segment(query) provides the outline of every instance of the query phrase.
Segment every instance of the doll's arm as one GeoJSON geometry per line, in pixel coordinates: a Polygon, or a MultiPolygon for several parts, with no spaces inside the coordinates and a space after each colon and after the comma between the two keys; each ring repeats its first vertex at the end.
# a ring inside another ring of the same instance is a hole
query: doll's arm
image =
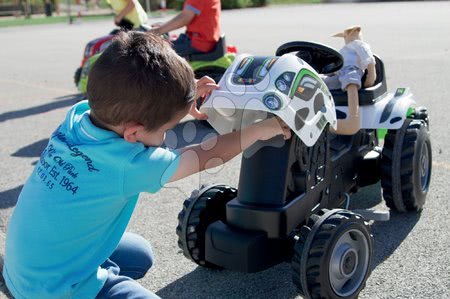
{"type": "Polygon", "coordinates": [[[348,104],[348,113],[347,118],[343,119],[337,119],[337,129],[335,130],[330,127],[331,131],[337,134],[342,135],[354,135],[359,131],[360,127],[360,116],[359,105],[358,86],[355,84],[350,84],[347,86],[348,104]]]}
{"type": "Polygon", "coordinates": [[[376,80],[376,72],[375,65],[376,64],[372,63],[367,66],[367,74],[366,79],[364,83],[364,87],[369,87],[374,85],[376,80]]]}

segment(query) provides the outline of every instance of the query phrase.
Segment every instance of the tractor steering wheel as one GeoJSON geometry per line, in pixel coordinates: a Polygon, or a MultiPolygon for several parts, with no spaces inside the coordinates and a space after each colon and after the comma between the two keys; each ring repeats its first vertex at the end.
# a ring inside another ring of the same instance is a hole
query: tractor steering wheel
{"type": "Polygon", "coordinates": [[[292,41],[294,42],[289,42],[282,45],[276,50],[276,56],[281,56],[287,53],[297,52],[295,55],[303,60],[314,68],[318,73],[323,74],[327,74],[332,73],[338,70],[342,67],[343,63],[343,57],[339,52],[332,48],[318,43],[302,41],[292,41]]]}

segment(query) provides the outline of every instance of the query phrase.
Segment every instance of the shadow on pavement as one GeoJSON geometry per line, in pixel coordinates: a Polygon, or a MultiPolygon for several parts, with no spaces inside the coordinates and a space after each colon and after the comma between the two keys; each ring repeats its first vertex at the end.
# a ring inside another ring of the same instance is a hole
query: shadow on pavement
{"type": "Polygon", "coordinates": [[[79,94],[72,94],[74,95],[69,95],[61,97],[55,98],[55,101],[34,107],[27,108],[25,109],[7,112],[0,114],[0,122],[2,122],[14,119],[22,118],[42,113],[65,107],[71,106],[81,99],[82,96],[79,94]]]}
{"type": "MultiPolygon", "coordinates": [[[[3,275],[1,272],[0,279],[0,294],[2,294],[6,296],[6,298],[10,299],[14,299],[6,287],[5,282],[3,276],[3,275]]],[[[0,272],[4,271],[3,270],[4,260],[3,254],[0,254],[0,272]]]]}
{"type": "Polygon", "coordinates": [[[374,249],[372,263],[372,270],[392,255],[395,251],[406,238],[417,223],[421,217],[421,213],[404,213],[402,214],[391,211],[390,221],[384,222],[375,222],[372,226],[372,233],[374,237],[374,249]]]}
{"type": "Polygon", "coordinates": [[[15,206],[17,202],[18,197],[23,187],[23,185],[19,186],[12,189],[0,192],[0,199],[1,197],[0,204],[0,209],[6,209],[15,206]]]}
{"type": "MultiPolygon", "coordinates": [[[[411,231],[419,220],[421,215],[420,213],[402,213],[402,214],[391,211],[390,214],[390,220],[386,222],[374,222],[371,226],[374,239],[372,266],[373,269],[388,258],[396,250],[411,231]]],[[[363,188],[353,195],[351,197],[350,209],[369,209],[379,204],[383,201],[381,193],[381,184],[379,183],[363,188]]]]}
{"type": "Polygon", "coordinates": [[[379,204],[383,201],[381,193],[381,185],[382,184],[379,183],[368,186],[359,189],[357,193],[351,195],[351,199],[349,209],[369,209],[374,207],[379,204]]]}
{"type": "Polygon", "coordinates": [[[175,298],[180,299],[203,298],[225,299],[232,298],[296,298],[298,294],[291,280],[291,266],[287,263],[283,263],[264,271],[256,273],[244,273],[234,272],[227,270],[213,270],[197,267],[195,270],[156,292],[156,294],[162,298],[175,298]]]}
{"type": "Polygon", "coordinates": [[[40,157],[41,154],[47,145],[49,140],[50,139],[46,138],[38,141],[26,146],[19,149],[10,156],[19,157],[40,157]]]}

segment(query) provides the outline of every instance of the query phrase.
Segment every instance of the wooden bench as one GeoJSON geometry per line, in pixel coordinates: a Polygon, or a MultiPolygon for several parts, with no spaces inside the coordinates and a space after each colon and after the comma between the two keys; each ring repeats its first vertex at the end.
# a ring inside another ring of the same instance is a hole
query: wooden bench
{"type": "Polygon", "coordinates": [[[22,5],[20,4],[6,4],[2,3],[1,5],[0,3],[0,16],[15,16],[24,15],[24,10],[22,5]]]}

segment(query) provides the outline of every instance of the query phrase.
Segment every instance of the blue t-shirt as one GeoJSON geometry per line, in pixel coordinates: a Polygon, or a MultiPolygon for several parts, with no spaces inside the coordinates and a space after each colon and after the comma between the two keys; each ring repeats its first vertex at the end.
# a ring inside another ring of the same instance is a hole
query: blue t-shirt
{"type": "Polygon", "coordinates": [[[89,117],[90,106],[86,101],[79,103],[70,109],[63,123],[52,135],[33,172],[23,188],[8,227],[4,269],[3,273],[7,286],[15,298],[94,298],[102,287],[107,277],[107,270],[99,267],[112,253],[119,243],[136,205],[139,193],[144,191],[155,193],[169,180],[178,166],[178,153],[161,148],[147,147],[140,143],[129,143],[114,132],[101,129],[92,124],[89,117]]]}

